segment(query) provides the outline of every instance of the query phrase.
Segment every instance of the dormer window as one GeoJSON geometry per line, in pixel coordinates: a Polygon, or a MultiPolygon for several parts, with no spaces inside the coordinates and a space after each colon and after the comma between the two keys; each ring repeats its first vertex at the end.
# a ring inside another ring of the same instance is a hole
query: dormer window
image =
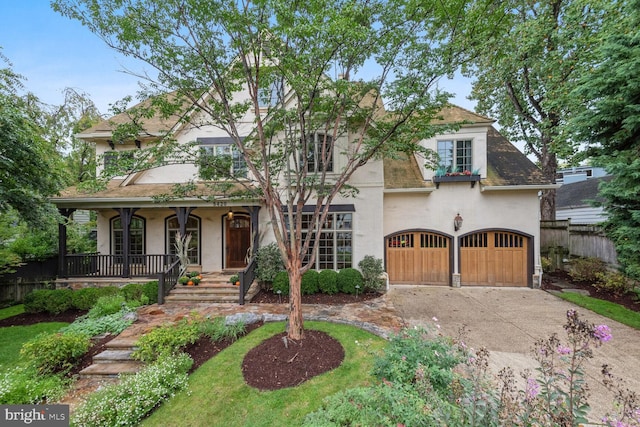
{"type": "Polygon", "coordinates": [[[439,163],[440,169],[444,171],[444,173],[452,173],[457,172],[461,173],[465,171],[472,171],[472,140],[444,140],[438,142],[437,148],[440,161],[439,163]]]}

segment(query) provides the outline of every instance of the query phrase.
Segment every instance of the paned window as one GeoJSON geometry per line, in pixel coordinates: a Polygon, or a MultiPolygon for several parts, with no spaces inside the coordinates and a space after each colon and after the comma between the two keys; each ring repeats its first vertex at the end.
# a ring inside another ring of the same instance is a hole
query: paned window
{"type": "MultiPolygon", "coordinates": [[[[186,233],[191,235],[191,239],[189,245],[187,253],[189,258],[189,263],[195,265],[200,265],[200,250],[199,246],[200,236],[200,219],[194,216],[189,216],[186,225],[186,233]]],[[[180,231],[179,222],[176,216],[173,216],[166,220],[166,234],[167,238],[166,243],[166,249],[168,254],[177,254],[176,245],[176,233],[180,231]]]]}
{"type": "MultiPolygon", "coordinates": [[[[353,213],[349,212],[330,212],[319,233],[319,242],[318,251],[314,266],[316,270],[329,269],[338,270],[344,268],[348,268],[352,267],[353,228],[352,229],[353,213]]],[[[303,227],[303,240],[312,230],[312,213],[303,213],[302,221],[303,227]]],[[[304,260],[305,264],[309,262],[312,248],[310,248],[304,260]]]]}
{"type": "MultiPolygon", "coordinates": [[[[139,217],[134,216],[131,221],[129,232],[129,255],[143,255],[145,252],[145,240],[144,219],[139,217]]],[[[117,217],[111,220],[112,236],[112,255],[123,255],[124,251],[123,250],[124,236],[122,222],[120,217],[117,217]]]]}
{"type": "Polygon", "coordinates": [[[333,151],[332,153],[333,140],[331,136],[318,133],[307,136],[308,145],[307,156],[307,170],[310,172],[322,172],[326,163],[326,172],[333,172],[333,151]]]}
{"type": "Polygon", "coordinates": [[[228,173],[236,178],[247,178],[247,165],[242,155],[234,144],[226,142],[228,143],[200,144],[201,151],[204,155],[215,156],[218,160],[222,160],[223,162],[219,164],[229,168],[228,172],[225,169],[224,174],[228,173]]]}
{"type": "Polygon", "coordinates": [[[448,141],[438,141],[439,166],[447,173],[453,173],[457,172],[461,173],[465,171],[472,171],[472,140],[462,140],[452,141],[448,141]]]}

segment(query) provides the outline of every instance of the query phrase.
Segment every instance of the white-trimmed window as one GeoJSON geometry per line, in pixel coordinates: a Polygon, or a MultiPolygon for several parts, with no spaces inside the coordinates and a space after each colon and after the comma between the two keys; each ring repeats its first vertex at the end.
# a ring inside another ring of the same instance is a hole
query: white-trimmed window
{"type": "Polygon", "coordinates": [[[472,140],[443,140],[437,142],[437,147],[439,158],[439,165],[442,170],[447,173],[453,173],[457,172],[461,173],[465,171],[472,171],[472,140]]]}
{"type": "MultiPolygon", "coordinates": [[[[187,253],[189,258],[189,263],[195,265],[200,265],[200,220],[197,216],[190,215],[186,224],[186,234],[190,234],[191,238],[187,253]]],[[[171,254],[177,254],[175,243],[176,243],[176,235],[180,230],[179,222],[177,216],[171,216],[166,221],[166,253],[171,254]]]]}

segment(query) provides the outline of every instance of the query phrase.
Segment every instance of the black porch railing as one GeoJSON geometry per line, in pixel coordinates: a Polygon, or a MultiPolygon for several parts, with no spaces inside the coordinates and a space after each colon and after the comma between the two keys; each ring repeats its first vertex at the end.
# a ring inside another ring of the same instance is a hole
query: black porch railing
{"type": "Polygon", "coordinates": [[[158,304],[164,304],[165,298],[171,290],[176,284],[179,278],[180,270],[180,261],[176,260],[169,268],[158,275],[158,304]]]}
{"type": "Polygon", "coordinates": [[[239,272],[240,289],[239,300],[239,304],[244,305],[245,301],[245,297],[249,289],[255,278],[255,269],[257,264],[254,256],[247,266],[243,271],[239,272]]]}
{"type": "Polygon", "coordinates": [[[155,277],[160,273],[165,271],[177,260],[177,256],[168,254],[146,255],[128,255],[128,262],[125,261],[125,257],[121,255],[79,254],[67,254],[64,258],[64,271],[60,272],[60,276],[65,278],[74,277],[112,278],[119,277],[155,277]]]}

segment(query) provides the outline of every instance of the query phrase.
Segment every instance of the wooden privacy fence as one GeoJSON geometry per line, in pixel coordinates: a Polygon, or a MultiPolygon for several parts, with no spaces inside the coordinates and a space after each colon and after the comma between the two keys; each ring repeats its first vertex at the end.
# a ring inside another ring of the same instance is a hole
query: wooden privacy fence
{"type": "Polygon", "coordinates": [[[540,225],[541,229],[541,240],[540,245],[542,254],[547,255],[552,254],[585,257],[594,257],[602,260],[611,265],[617,265],[617,254],[612,241],[606,237],[601,227],[595,225],[575,224],[571,224],[570,220],[558,220],[554,221],[541,221],[540,225]]]}
{"type": "Polygon", "coordinates": [[[35,290],[51,288],[56,278],[57,268],[57,257],[39,261],[34,261],[28,262],[15,269],[17,272],[0,275],[0,301],[12,301],[21,302],[25,295],[35,290]]]}

